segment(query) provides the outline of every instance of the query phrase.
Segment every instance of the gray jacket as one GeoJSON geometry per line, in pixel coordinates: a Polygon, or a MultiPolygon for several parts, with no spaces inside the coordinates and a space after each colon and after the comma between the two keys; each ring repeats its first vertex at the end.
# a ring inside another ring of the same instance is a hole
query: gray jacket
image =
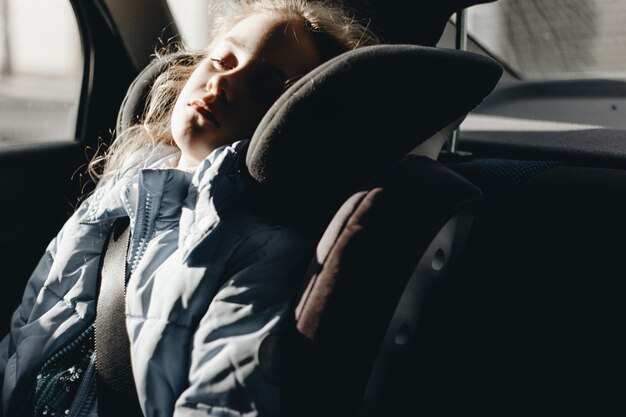
{"type": "Polygon", "coordinates": [[[0,343],[0,373],[2,377],[2,412],[4,416],[16,415],[32,388],[37,374],[44,361],[72,341],[94,322],[99,262],[102,249],[114,220],[123,216],[131,217],[132,236],[128,260],[132,274],[128,282],[126,300],[127,325],[131,346],[132,369],[143,413],[147,416],[270,416],[278,414],[279,392],[258,367],[258,347],[265,337],[280,327],[312,252],[312,244],[295,232],[255,215],[246,204],[251,184],[234,169],[241,143],[214,151],[193,174],[171,169],[129,169],[99,187],[77,210],[50,244],[27,284],[21,304],[12,316],[11,331],[0,343]]]}

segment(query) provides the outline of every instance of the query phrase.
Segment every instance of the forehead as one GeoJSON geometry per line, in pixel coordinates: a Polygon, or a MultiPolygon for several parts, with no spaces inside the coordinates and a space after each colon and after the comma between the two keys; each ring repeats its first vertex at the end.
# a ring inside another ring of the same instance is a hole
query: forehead
{"type": "Polygon", "coordinates": [[[221,37],[218,43],[229,43],[243,54],[249,55],[253,60],[261,60],[277,67],[290,77],[308,72],[320,63],[319,58],[312,37],[301,21],[271,12],[266,12],[248,16],[237,23],[221,37]]]}

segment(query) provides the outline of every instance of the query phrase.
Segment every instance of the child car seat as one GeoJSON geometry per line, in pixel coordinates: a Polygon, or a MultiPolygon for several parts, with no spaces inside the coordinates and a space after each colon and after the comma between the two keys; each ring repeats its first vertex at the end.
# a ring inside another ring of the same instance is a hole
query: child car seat
{"type": "MultiPolygon", "coordinates": [[[[418,305],[411,300],[413,291],[444,272],[470,226],[472,209],[481,196],[478,189],[434,160],[419,155],[407,155],[415,146],[442,139],[438,132],[449,131],[491,91],[501,74],[501,67],[492,60],[467,52],[406,45],[385,45],[362,48],[336,57],[305,76],[269,110],[253,136],[247,156],[247,166],[251,174],[280,204],[274,211],[284,211],[283,219],[297,225],[303,222],[317,232],[328,225],[318,247],[295,310],[293,332],[270,344],[283,343],[283,371],[281,375],[285,415],[353,415],[358,408],[390,321],[402,295],[405,315],[391,322],[392,332],[403,331],[408,339],[418,305]],[[397,87],[390,81],[390,88],[370,90],[372,73],[382,80],[403,80],[397,87]],[[411,97],[410,105],[405,105],[405,97],[411,97]],[[403,296],[404,288],[412,288],[403,296]]],[[[385,357],[377,373],[382,379],[396,361],[385,357]]]]}
{"type": "MultiPolygon", "coordinates": [[[[408,153],[425,142],[439,141],[491,92],[503,71],[496,61],[468,52],[413,45],[378,45],[347,52],[316,68],[289,88],[269,110],[252,136],[244,166],[267,194],[265,211],[320,240],[308,274],[302,280],[302,292],[295,297],[293,322],[284,334],[270,336],[259,345],[259,366],[283,388],[283,415],[356,415],[367,387],[373,368],[382,380],[395,363],[380,347],[384,340],[398,340],[397,347],[408,346],[417,306],[410,298],[421,294],[412,291],[444,272],[471,223],[473,206],[481,199],[478,188],[433,159],[408,153]],[[374,366],[379,353],[383,362],[392,366],[374,366]],[[407,308],[396,313],[397,303],[407,308]]],[[[118,131],[134,123],[142,112],[149,86],[164,66],[152,63],[133,82],[118,115],[118,131]]]]}

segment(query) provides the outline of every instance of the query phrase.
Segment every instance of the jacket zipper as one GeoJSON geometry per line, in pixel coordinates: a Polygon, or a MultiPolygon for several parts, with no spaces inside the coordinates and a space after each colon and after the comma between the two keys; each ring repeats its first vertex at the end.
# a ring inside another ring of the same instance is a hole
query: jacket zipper
{"type": "MultiPolygon", "coordinates": [[[[75,339],[71,340],[60,348],[48,359],[39,367],[39,370],[43,369],[54,360],[57,360],[62,357],[82,343],[89,337],[93,335],[94,331],[93,323],[75,339]]],[[[31,417],[34,407],[33,400],[35,395],[36,383],[33,383],[29,392],[22,404],[22,406],[17,414],[20,417],[31,417]]],[[[36,378],[38,378],[40,374],[38,373],[36,378]]]]}
{"type": "MultiPolygon", "coordinates": [[[[133,251],[134,253],[129,260],[124,262],[124,268],[125,282],[128,278],[132,274],[145,253],[148,243],[150,227],[150,219],[152,207],[152,195],[147,192],[141,231],[141,236],[138,241],[137,248],[133,251]],[[130,266],[130,271],[127,270],[130,266]]],[[[70,341],[49,358],[40,368],[41,369],[48,365],[51,361],[56,360],[66,354],[84,340],[95,332],[93,323],[75,339],[70,341]]],[[[28,406],[34,398],[36,383],[30,390],[17,416],[22,417],[30,417],[32,407],[28,406]]],[[[89,403],[95,394],[95,388],[90,393],[83,405],[89,403]]],[[[128,254],[131,244],[131,240],[132,233],[127,241],[126,253],[128,254]]],[[[126,285],[124,285],[124,298],[126,298],[126,285]]],[[[94,348],[97,352],[97,346],[95,346],[95,337],[94,339],[94,348]]]]}
{"type": "Polygon", "coordinates": [[[84,378],[90,378],[90,380],[83,380],[83,383],[89,384],[87,391],[81,399],[78,395],[81,395],[80,388],[74,400],[71,404],[68,410],[69,412],[65,417],[77,417],[85,415],[86,412],[93,403],[96,396],[96,389],[97,387],[95,379],[97,378],[95,367],[95,353],[93,359],[85,372],[84,378]]]}
{"type": "Polygon", "coordinates": [[[126,274],[126,277],[133,273],[146,251],[149,240],[151,227],[150,226],[151,221],[150,220],[152,213],[151,213],[153,206],[153,197],[150,193],[146,193],[143,217],[142,220],[141,235],[138,240],[137,247],[134,249],[128,262],[130,270],[130,274],[126,274]]]}

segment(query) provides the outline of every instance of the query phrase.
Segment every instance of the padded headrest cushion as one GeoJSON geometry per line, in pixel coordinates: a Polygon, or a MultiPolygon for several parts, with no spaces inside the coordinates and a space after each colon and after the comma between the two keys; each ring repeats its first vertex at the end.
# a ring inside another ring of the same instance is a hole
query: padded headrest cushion
{"type": "MultiPolygon", "coordinates": [[[[471,52],[409,45],[376,45],[353,50],[329,60],[300,79],[270,108],[254,133],[245,161],[253,178],[281,195],[299,199],[324,199],[337,201],[379,169],[398,159],[440,130],[469,112],[491,92],[502,74],[502,67],[494,60],[471,52]]],[[[326,203],[317,201],[321,207],[326,203]]]]}
{"type": "Polygon", "coordinates": [[[118,113],[116,128],[117,133],[121,132],[139,122],[140,119],[143,114],[147,99],[152,85],[156,79],[167,67],[167,62],[155,60],[145,67],[138,75],[128,89],[118,113]]]}

